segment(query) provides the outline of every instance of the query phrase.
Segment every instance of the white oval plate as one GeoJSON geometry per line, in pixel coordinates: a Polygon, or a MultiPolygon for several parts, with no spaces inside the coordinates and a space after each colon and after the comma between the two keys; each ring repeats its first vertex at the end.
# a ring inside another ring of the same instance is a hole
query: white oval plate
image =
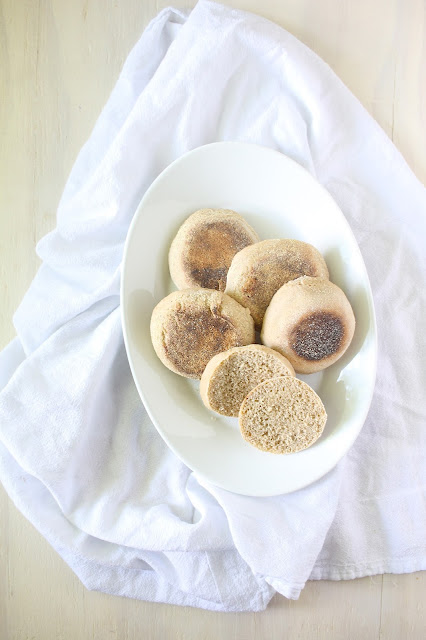
{"type": "Polygon", "coordinates": [[[272,149],[243,143],[221,142],[197,148],[172,163],[153,183],[146,193],[135,215],[129,230],[125,248],[121,287],[122,320],[125,343],[133,376],[141,398],[157,430],[176,455],[202,479],[236,493],[257,496],[271,496],[294,491],[311,483],[333,468],[351,446],[365,421],[374,389],[377,351],[375,316],[371,290],[365,266],[353,234],[341,211],[326,190],[303,168],[291,159],[272,149]],[[310,448],[295,454],[283,456],[261,452],[247,444],[240,436],[237,418],[225,418],[207,410],[198,395],[199,383],[173,374],[157,358],[150,340],[150,318],[154,306],[174,289],[168,270],[168,249],[177,230],[186,217],[196,210],[205,207],[233,209],[243,215],[258,233],[261,239],[284,237],[300,239],[313,244],[325,257],[330,273],[330,279],[343,289],[351,302],[356,318],[355,336],[348,351],[338,362],[321,373],[300,377],[313,386],[323,400],[328,416],[323,436],[310,448]]]}

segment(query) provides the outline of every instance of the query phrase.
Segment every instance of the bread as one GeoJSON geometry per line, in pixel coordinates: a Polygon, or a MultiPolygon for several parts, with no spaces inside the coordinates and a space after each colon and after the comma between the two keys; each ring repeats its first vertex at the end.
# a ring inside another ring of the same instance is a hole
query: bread
{"type": "Polygon", "coordinates": [[[239,414],[239,425],[243,439],[260,450],[277,454],[288,454],[298,452],[311,446],[319,437],[322,433],[327,419],[327,415],[323,403],[317,394],[304,382],[294,377],[287,375],[265,381],[254,388],[246,397],[241,406],[239,414]]]}
{"type": "Polygon", "coordinates": [[[269,239],[247,246],[234,256],[228,272],[226,292],[244,306],[250,309],[256,328],[260,330],[265,312],[275,292],[285,283],[303,275],[328,278],[328,271],[326,263],[317,249],[308,243],[292,239],[269,239]]]}
{"type": "Polygon", "coordinates": [[[348,348],[355,330],[355,318],[350,304],[343,291],[336,285],[326,279],[303,276],[285,284],[275,293],[265,314],[261,334],[261,340],[263,344],[277,350],[289,359],[297,373],[311,373],[324,369],[338,360],[348,348]]]}
{"type": "Polygon", "coordinates": [[[258,241],[258,236],[249,224],[236,212],[224,209],[201,209],[189,216],[181,226],[172,242],[169,253],[169,265],[171,277],[177,288],[181,289],[197,287],[208,288],[224,291],[225,289],[228,269],[235,254],[248,245],[258,241]]]}
{"type": "Polygon", "coordinates": [[[220,414],[228,416],[238,416],[240,407],[246,395],[256,386],[265,380],[282,375],[294,375],[294,369],[287,359],[277,352],[262,345],[251,344],[246,346],[232,348],[213,357],[207,365],[201,377],[200,390],[201,397],[206,407],[220,414]]]}
{"type": "Polygon", "coordinates": [[[151,319],[151,338],[156,353],[165,366],[179,375],[189,378],[200,378],[208,362],[215,355],[232,347],[245,345],[254,342],[255,336],[253,321],[248,310],[222,292],[200,288],[173,292],[157,304],[153,311],[151,319]]]}

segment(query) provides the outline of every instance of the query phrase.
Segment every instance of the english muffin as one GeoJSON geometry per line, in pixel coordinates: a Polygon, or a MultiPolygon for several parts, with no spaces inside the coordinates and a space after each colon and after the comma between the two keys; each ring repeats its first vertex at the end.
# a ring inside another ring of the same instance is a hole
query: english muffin
{"type": "Polygon", "coordinates": [[[259,240],[257,234],[241,215],[233,211],[225,209],[201,209],[189,216],[179,229],[171,245],[169,253],[169,265],[171,277],[177,288],[181,289],[199,287],[224,291],[229,267],[235,254],[245,247],[259,240]]]}
{"type": "Polygon", "coordinates": [[[200,378],[207,364],[213,356],[232,347],[246,345],[255,341],[254,323],[249,311],[224,293],[208,289],[199,288],[173,292],[159,302],[153,311],[151,319],[151,338],[156,353],[165,366],[179,375],[189,378],[200,378]]]}
{"type": "Polygon", "coordinates": [[[344,354],[352,339],[355,328],[355,318],[350,304],[344,292],[336,285],[326,279],[303,276],[284,284],[274,295],[266,311],[261,332],[261,340],[263,344],[277,350],[286,356],[298,373],[311,373],[322,370],[334,363],[344,354]]]}
{"type": "Polygon", "coordinates": [[[327,419],[327,415],[322,401],[312,388],[304,382],[289,375],[267,380],[254,388],[246,397],[241,406],[239,414],[239,424],[241,433],[244,440],[262,451],[278,454],[289,454],[303,450],[311,446],[322,434],[327,419]]]}
{"type": "Polygon", "coordinates": [[[220,414],[228,416],[238,416],[240,407],[246,395],[256,386],[265,380],[282,375],[289,375],[294,376],[294,369],[288,360],[278,352],[261,345],[252,344],[245,346],[232,348],[213,357],[207,365],[201,377],[200,390],[201,397],[206,407],[220,414]]]}
{"type": "Polygon", "coordinates": [[[234,256],[228,272],[226,289],[226,293],[231,296],[244,306],[250,309],[256,328],[260,330],[266,309],[276,291],[284,284],[289,281],[304,275],[315,277],[328,278],[328,269],[324,259],[318,250],[308,243],[292,239],[269,239],[247,246],[234,256]]]}

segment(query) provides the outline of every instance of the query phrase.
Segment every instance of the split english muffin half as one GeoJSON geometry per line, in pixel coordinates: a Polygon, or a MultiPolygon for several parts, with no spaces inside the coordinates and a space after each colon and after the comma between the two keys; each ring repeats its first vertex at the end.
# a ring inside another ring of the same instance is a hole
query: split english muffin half
{"type": "Polygon", "coordinates": [[[241,406],[239,414],[239,424],[242,437],[246,442],[262,451],[277,454],[291,454],[306,449],[316,442],[323,432],[327,419],[327,415],[322,401],[312,388],[304,382],[292,376],[282,376],[278,378],[273,378],[258,385],[246,396],[241,406]]]}
{"type": "Polygon", "coordinates": [[[282,375],[289,375],[294,376],[294,369],[288,360],[278,352],[261,345],[252,344],[245,346],[232,348],[213,357],[207,365],[201,377],[200,390],[201,397],[206,407],[220,414],[228,416],[238,416],[241,404],[249,392],[260,383],[268,379],[282,375]]]}

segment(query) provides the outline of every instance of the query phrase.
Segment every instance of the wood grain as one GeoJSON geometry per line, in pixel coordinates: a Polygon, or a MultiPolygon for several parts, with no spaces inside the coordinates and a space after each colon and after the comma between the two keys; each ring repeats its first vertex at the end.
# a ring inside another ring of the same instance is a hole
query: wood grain
{"type": "MultiPolygon", "coordinates": [[[[12,315],[37,269],[38,259],[34,250],[37,240],[54,226],[56,208],[69,171],[111,90],[127,54],[150,19],[169,2],[149,0],[38,0],[1,0],[0,11],[0,287],[2,310],[0,317],[0,349],[14,336],[12,315]]],[[[75,640],[162,638],[209,640],[217,639],[280,638],[423,639],[425,624],[426,579],[424,574],[380,576],[347,582],[309,582],[297,603],[276,596],[267,611],[257,614],[218,614],[192,609],[139,602],[87,591],[63,561],[24,518],[0,489],[0,640],[75,640]]],[[[227,0],[223,3],[262,14],[288,29],[326,60],[392,138],[419,179],[426,183],[426,2],[420,0],[227,0]]],[[[174,6],[192,6],[196,3],[176,1],[174,6]]]]}

